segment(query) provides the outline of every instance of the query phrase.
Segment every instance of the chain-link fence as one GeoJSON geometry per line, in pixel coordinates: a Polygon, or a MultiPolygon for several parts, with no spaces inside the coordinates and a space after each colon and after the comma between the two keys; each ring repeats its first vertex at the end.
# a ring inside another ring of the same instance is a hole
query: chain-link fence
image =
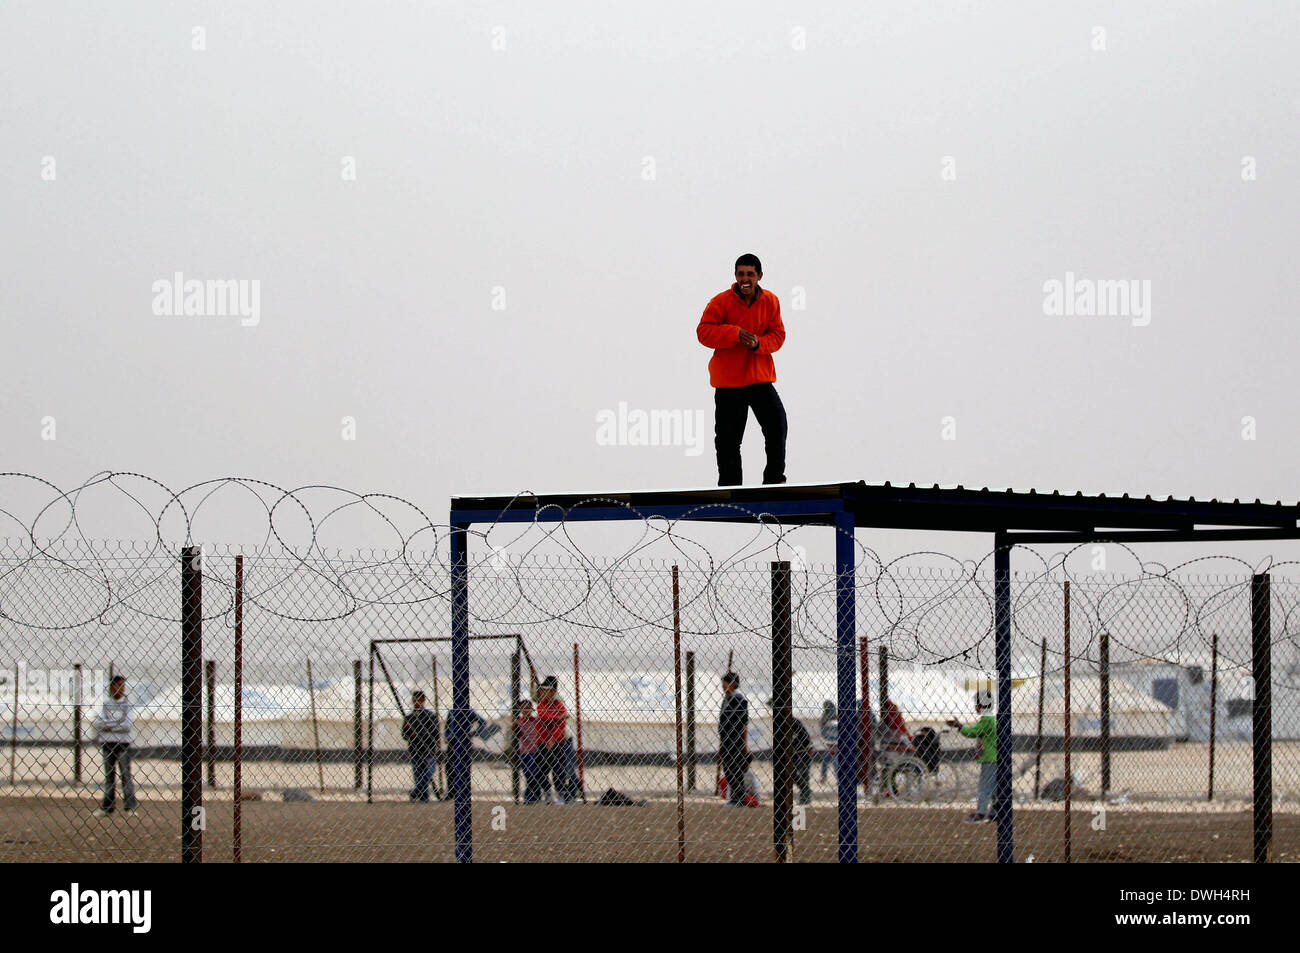
{"type": "MultiPolygon", "coordinates": [[[[0,766],[1,859],[172,860],[200,844],[204,860],[452,860],[454,853],[452,739],[467,738],[475,860],[771,860],[779,843],[794,861],[837,860],[837,813],[844,797],[835,756],[841,735],[859,736],[860,768],[853,787],[861,860],[993,861],[995,854],[990,760],[994,757],[993,580],[981,565],[921,570],[864,558],[856,579],[854,680],[866,705],[849,732],[838,709],[835,571],[807,563],[778,542],[720,561],[703,543],[672,558],[594,558],[576,550],[496,549],[469,562],[469,711],[453,713],[449,562],[442,551],[302,552],[275,543],[249,549],[211,547],[187,569],[179,546],[12,540],[0,554],[0,702],[6,763],[0,766]],[[182,677],[183,637],[197,638],[203,647],[182,677]],[[789,778],[790,810],[771,810],[789,778]]],[[[1258,748],[1254,717],[1264,704],[1271,717],[1273,859],[1295,859],[1300,789],[1300,663],[1294,630],[1300,591],[1284,574],[1271,577],[1271,681],[1264,692],[1252,682],[1251,577],[1167,573],[1129,577],[1065,573],[1060,563],[1012,578],[1012,785],[1017,859],[1092,861],[1250,860],[1258,748]]]]}

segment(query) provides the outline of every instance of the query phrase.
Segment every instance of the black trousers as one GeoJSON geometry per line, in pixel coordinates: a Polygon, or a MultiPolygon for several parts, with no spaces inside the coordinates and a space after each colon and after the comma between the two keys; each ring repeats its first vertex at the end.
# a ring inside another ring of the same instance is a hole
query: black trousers
{"type": "Polygon", "coordinates": [[[773,383],[760,383],[747,386],[715,389],[715,440],[720,486],[742,485],[741,444],[751,408],[764,436],[766,455],[766,465],[763,475],[763,484],[785,483],[785,463],[787,420],[783,405],[773,383]]]}
{"type": "Polygon", "coordinates": [[[106,812],[111,812],[115,809],[116,791],[116,775],[121,774],[125,810],[131,811],[136,809],[137,802],[131,767],[130,743],[121,742],[108,742],[101,745],[105,775],[101,808],[106,812]]]}
{"type": "Polygon", "coordinates": [[[749,763],[749,759],[743,752],[739,753],[724,751],[721,758],[722,770],[727,782],[727,798],[729,803],[737,805],[742,802],[745,792],[745,776],[749,763]]]}

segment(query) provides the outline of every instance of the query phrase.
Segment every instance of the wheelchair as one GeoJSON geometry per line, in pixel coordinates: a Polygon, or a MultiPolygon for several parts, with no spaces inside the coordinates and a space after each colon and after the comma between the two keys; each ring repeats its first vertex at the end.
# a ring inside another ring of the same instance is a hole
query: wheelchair
{"type": "Polygon", "coordinates": [[[956,786],[955,767],[943,759],[941,753],[940,733],[929,727],[923,727],[915,733],[911,744],[887,743],[879,755],[881,792],[900,802],[913,803],[934,799],[956,786]]]}

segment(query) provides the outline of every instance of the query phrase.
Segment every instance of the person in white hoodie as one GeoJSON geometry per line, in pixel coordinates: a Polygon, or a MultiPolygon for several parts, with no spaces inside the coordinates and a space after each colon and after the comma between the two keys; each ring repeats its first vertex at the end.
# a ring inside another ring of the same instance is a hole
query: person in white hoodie
{"type": "Polygon", "coordinates": [[[100,816],[108,816],[115,811],[116,774],[121,774],[124,808],[127,813],[133,813],[137,806],[134,784],[132,779],[130,747],[133,740],[132,706],[126,695],[124,676],[118,675],[111,680],[109,687],[110,697],[103,702],[101,712],[95,721],[104,761],[105,775],[101,807],[96,813],[100,816]]]}

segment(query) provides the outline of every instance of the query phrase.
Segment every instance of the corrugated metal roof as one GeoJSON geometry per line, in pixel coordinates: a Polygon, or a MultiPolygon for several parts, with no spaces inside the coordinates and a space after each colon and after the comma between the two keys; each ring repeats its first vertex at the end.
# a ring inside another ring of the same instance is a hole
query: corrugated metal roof
{"type": "Polygon", "coordinates": [[[621,490],[452,497],[453,521],[493,521],[506,511],[516,521],[544,506],[559,508],[543,518],[636,518],[642,515],[663,515],[671,518],[746,521],[762,511],[790,523],[826,523],[834,512],[846,510],[854,514],[858,527],[994,532],[1000,530],[1091,532],[1106,529],[1189,531],[1205,527],[1234,527],[1294,531],[1300,518],[1300,505],[1274,502],[1164,497],[1124,493],[1119,494],[980,488],[956,485],[853,482],[651,490],[621,490]]]}

